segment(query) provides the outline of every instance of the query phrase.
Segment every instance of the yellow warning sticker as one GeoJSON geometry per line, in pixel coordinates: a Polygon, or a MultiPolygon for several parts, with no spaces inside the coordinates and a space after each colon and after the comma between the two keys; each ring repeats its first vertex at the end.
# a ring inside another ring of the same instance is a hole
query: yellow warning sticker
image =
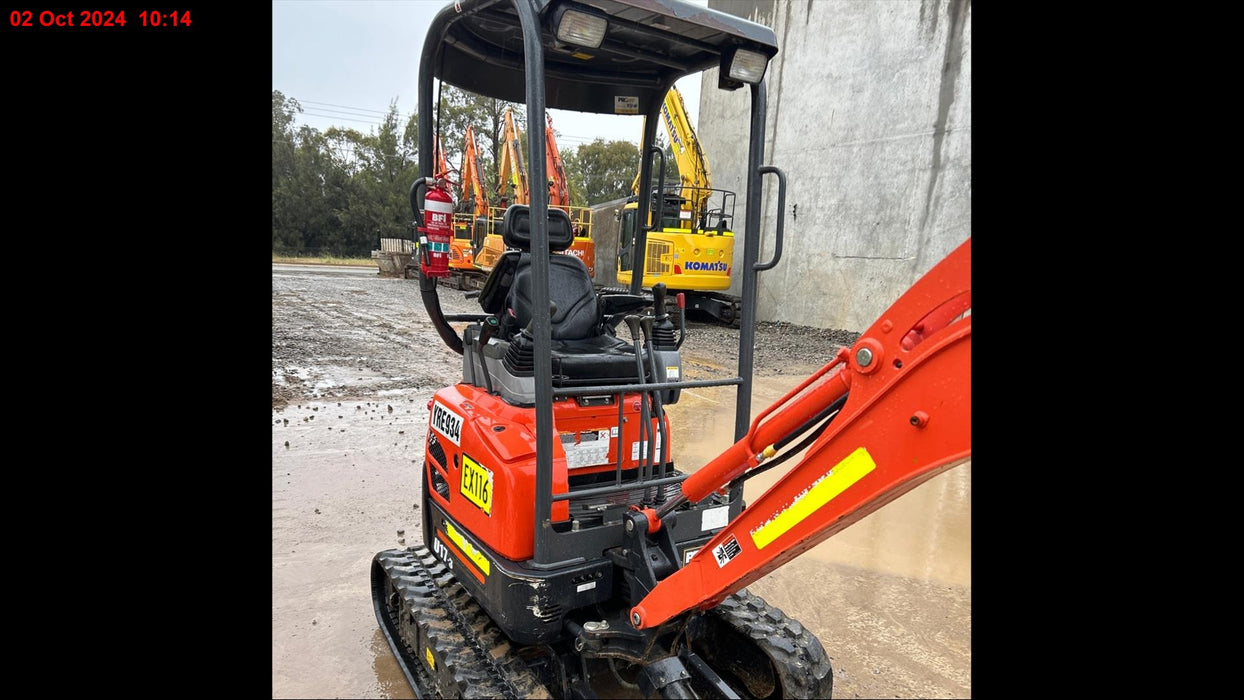
{"type": "Polygon", "coordinates": [[[487,514],[490,515],[493,486],[493,472],[485,468],[463,452],[462,459],[461,493],[487,514]]]}
{"type": "Polygon", "coordinates": [[[876,464],[866,449],[861,447],[850,454],[798,496],[787,506],[761,525],[751,531],[751,537],[757,549],[762,549],[795,526],[876,468],[876,464]]]}
{"type": "Polygon", "coordinates": [[[430,649],[425,647],[425,651],[426,659],[430,668],[435,671],[436,665],[435,660],[433,655],[430,649]]]}
{"type": "Polygon", "coordinates": [[[446,533],[449,537],[461,550],[486,576],[490,574],[490,561],[478,550],[468,542],[464,536],[449,522],[445,520],[446,533]]]}

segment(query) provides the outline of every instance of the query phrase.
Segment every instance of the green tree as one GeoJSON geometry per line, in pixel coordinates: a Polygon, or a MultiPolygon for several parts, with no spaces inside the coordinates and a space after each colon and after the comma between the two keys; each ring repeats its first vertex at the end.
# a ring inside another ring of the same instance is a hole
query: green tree
{"type": "Polygon", "coordinates": [[[572,200],[578,205],[587,206],[631,195],[631,186],[639,167],[639,148],[632,142],[619,140],[609,141],[598,138],[592,142],[580,145],[572,152],[563,152],[563,160],[570,184],[572,200]]]}
{"type": "Polygon", "coordinates": [[[478,95],[448,84],[442,84],[440,94],[440,132],[441,140],[451,167],[460,168],[466,130],[468,126],[472,126],[476,137],[477,155],[481,180],[490,198],[495,196],[501,152],[504,141],[504,114],[507,106],[513,107],[516,125],[523,135],[526,131],[526,110],[524,105],[478,95]]]}
{"type": "Polygon", "coordinates": [[[273,249],[301,247],[301,237],[292,226],[288,215],[293,203],[289,199],[292,181],[295,177],[297,158],[296,134],[293,125],[294,115],[302,110],[297,101],[286,97],[279,91],[273,90],[272,158],[273,220],[273,249]]]}
{"type": "Polygon", "coordinates": [[[380,127],[367,135],[352,129],[331,128],[325,134],[307,126],[294,129],[294,116],[302,110],[296,101],[273,90],[273,251],[343,255],[368,255],[382,237],[409,237],[410,213],[408,191],[417,176],[415,139],[411,120],[401,125],[394,102],[380,127]]]}
{"type": "Polygon", "coordinates": [[[340,235],[329,244],[362,253],[376,247],[380,238],[401,238],[410,236],[408,225],[412,218],[409,202],[409,188],[417,178],[416,147],[409,121],[400,128],[397,107],[394,101],[377,131],[365,135],[353,129],[330,128],[324,135],[325,144],[335,169],[349,177],[339,188],[344,197],[344,205],[336,210],[341,224],[340,235]]]}
{"type": "Polygon", "coordinates": [[[292,252],[345,252],[325,250],[341,236],[341,222],[337,212],[344,203],[339,190],[345,175],[333,166],[322,135],[310,127],[294,128],[294,115],[302,111],[298,102],[273,90],[273,251],[292,252]]]}

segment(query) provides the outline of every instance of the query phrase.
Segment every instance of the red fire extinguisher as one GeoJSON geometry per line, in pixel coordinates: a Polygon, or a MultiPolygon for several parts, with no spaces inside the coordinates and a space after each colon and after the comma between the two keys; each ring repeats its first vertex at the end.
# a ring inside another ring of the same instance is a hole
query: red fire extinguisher
{"type": "Polygon", "coordinates": [[[421,257],[421,272],[426,277],[449,277],[450,244],[452,237],[453,200],[451,195],[446,188],[446,180],[438,178],[424,178],[421,180],[427,187],[423,212],[423,226],[418,228],[421,257]]]}

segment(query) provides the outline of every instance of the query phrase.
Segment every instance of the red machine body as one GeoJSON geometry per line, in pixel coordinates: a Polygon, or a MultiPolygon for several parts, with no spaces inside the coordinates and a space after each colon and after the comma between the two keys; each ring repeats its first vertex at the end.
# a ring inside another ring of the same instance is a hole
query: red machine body
{"type": "Polygon", "coordinates": [[[418,228],[420,236],[420,261],[422,274],[426,277],[449,277],[450,246],[453,238],[453,199],[447,188],[447,181],[439,178],[427,178],[428,183],[423,212],[423,226],[418,228]]]}
{"type": "MultiPolygon", "coordinates": [[[[534,549],[534,531],[527,524],[535,522],[536,456],[535,415],[530,408],[516,407],[470,384],[458,384],[437,391],[430,405],[430,427],[425,466],[428,470],[429,497],[483,544],[511,561],[531,560],[534,549]]],[[[553,442],[553,494],[567,494],[571,482],[604,479],[610,484],[620,457],[622,473],[639,469],[641,409],[638,393],[624,396],[622,411],[625,420],[619,433],[618,405],[582,406],[573,398],[553,402],[557,438],[553,442]]],[[[552,521],[568,520],[571,503],[563,499],[552,504],[552,521]]],[[[651,422],[655,435],[659,425],[655,419],[651,422]]],[[[619,494],[619,502],[626,500],[626,494],[619,494]]]]}

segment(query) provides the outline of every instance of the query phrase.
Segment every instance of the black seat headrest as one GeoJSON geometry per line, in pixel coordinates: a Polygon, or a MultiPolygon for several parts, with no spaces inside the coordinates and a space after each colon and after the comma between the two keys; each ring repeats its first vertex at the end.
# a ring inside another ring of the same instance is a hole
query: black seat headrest
{"type": "MultiPolygon", "coordinates": [[[[503,222],[503,240],[507,246],[525,251],[531,251],[531,217],[529,205],[513,204],[506,209],[503,222]]],[[[548,211],[548,230],[549,250],[554,251],[561,251],[570,247],[574,241],[574,235],[569,215],[563,210],[550,207],[548,211]]]]}

